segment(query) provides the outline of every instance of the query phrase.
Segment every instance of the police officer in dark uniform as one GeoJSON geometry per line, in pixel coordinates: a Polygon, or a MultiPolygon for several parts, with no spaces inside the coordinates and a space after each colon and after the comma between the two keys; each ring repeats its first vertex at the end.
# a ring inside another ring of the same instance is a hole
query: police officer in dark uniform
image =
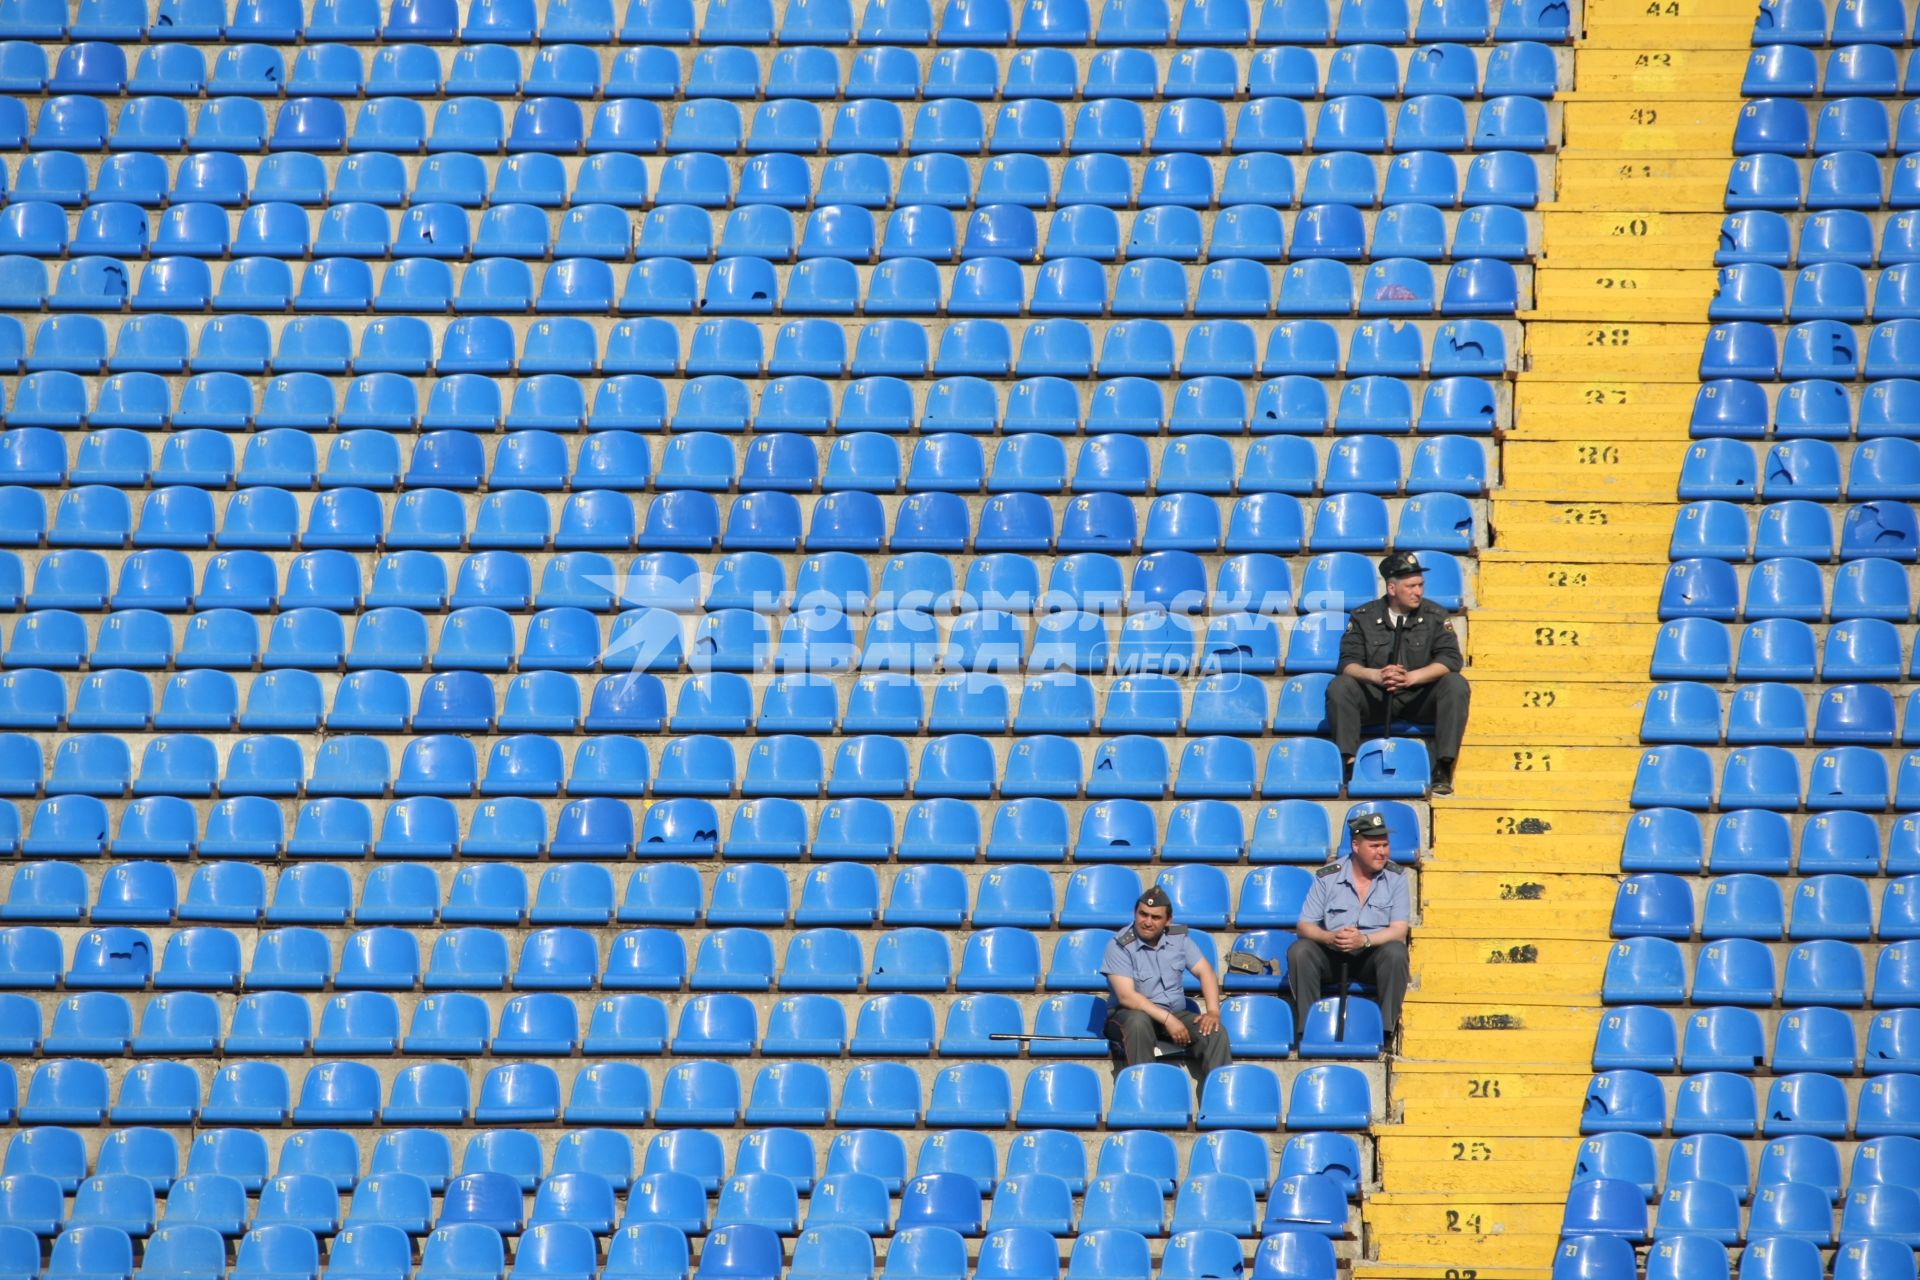
{"type": "Polygon", "coordinates": [[[1184,925],[1171,924],[1172,902],[1165,890],[1156,884],[1137,898],[1133,925],[1117,933],[1105,950],[1101,970],[1109,979],[1112,1007],[1104,1028],[1115,1075],[1131,1065],[1155,1062],[1164,1041],[1185,1049],[1185,1065],[1199,1086],[1213,1069],[1232,1063],[1228,1034],[1220,1022],[1222,1000],[1218,976],[1184,925]],[[1202,1011],[1190,1012],[1183,979],[1191,971],[1200,983],[1202,1011]]]}
{"type": "Polygon", "coordinates": [[[1288,972],[1297,1034],[1304,1028],[1309,1011],[1344,961],[1349,978],[1371,984],[1376,989],[1384,1027],[1391,1039],[1410,978],[1407,938],[1410,932],[1410,883],[1401,868],[1392,862],[1388,826],[1381,813],[1356,813],[1348,822],[1352,854],[1318,870],[1299,914],[1296,940],[1288,949],[1288,972]]]}
{"type": "Polygon", "coordinates": [[[1463,658],[1446,610],[1424,599],[1424,570],[1415,554],[1395,551],[1379,564],[1386,594],[1351,613],[1338,658],[1338,673],[1327,689],[1327,716],[1349,779],[1361,740],[1390,718],[1431,725],[1434,731],[1432,788],[1435,794],[1450,794],[1469,707],[1470,685],[1460,673],[1463,658]]]}

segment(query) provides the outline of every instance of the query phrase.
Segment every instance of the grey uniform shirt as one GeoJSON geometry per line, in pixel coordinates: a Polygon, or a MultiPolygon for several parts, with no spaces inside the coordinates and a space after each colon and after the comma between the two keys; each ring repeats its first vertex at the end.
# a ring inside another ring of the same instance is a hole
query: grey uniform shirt
{"type": "Polygon", "coordinates": [[[1139,993],[1154,1004],[1169,1011],[1185,1011],[1187,1003],[1183,982],[1185,973],[1204,958],[1185,925],[1170,924],[1157,944],[1151,947],[1139,939],[1131,926],[1119,932],[1106,946],[1100,972],[1108,977],[1119,976],[1130,979],[1139,993]]]}
{"type": "Polygon", "coordinates": [[[1350,858],[1343,859],[1317,871],[1298,918],[1332,932],[1352,925],[1369,932],[1410,919],[1410,896],[1407,878],[1397,865],[1390,863],[1371,885],[1364,901],[1360,898],[1352,875],[1350,858]]]}

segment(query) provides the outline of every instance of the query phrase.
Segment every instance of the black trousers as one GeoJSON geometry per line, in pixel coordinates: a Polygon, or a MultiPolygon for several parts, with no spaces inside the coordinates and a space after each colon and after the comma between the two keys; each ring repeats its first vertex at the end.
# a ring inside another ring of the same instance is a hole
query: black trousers
{"type": "Polygon", "coordinates": [[[1376,989],[1384,1027],[1390,1038],[1397,1024],[1410,978],[1408,949],[1404,942],[1395,941],[1349,953],[1318,943],[1299,938],[1287,950],[1288,976],[1295,1016],[1296,1036],[1303,1031],[1310,1007],[1319,1000],[1326,985],[1336,974],[1342,959],[1346,959],[1349,979],[1367,983],[1376,989]]]}
{"type": "MultiPolygon", "coordinates": [[[[1166,1038],[1163,1026],[1148,1015],[1137,1010],[1120,1008],[1110,1014],[1104,1028],[1108,1041],[1115,1075],[1128,1066],[1156,1061],[1156,1043],[1166,1038]]],[[[1210,1035],[1201,1036],[1197,1030],[1198,1014],[1176,1010],[1175,1015],[1185,1024],[1191,1037],[1183,1061],[1197,1085],[1203,1085],[1208,1074],[1216,1068],[1230,1065],[1232,1060],[1227,1032],[1223,1026],[1210,1035]]]]}
{"type": "MultiPolygon", "coordinates": [[[[1432,753],[1435,760],[1457,759],[1464,734],[1470,701],[1470,683],[1458,673],[1450,673],[1435,682],[1392,694],[1392,719],[1434,726],[1432,753]]],[[[1377,736],[1388,711],[1386,690],[1342,674],[1334,678],[1327,690],[1327,712],[1334,739],[1343,758],[1355,755],[1363,738],[1377,736]]]]}

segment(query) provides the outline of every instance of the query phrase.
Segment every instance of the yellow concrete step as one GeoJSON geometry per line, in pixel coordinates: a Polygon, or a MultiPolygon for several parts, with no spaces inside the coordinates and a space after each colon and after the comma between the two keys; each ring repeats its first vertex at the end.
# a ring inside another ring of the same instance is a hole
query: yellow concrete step
{"type": "Polygon", "coordinates": [[[1473,928],[1521,938],[1565,937],[1604,940],[1618,886],[1617,877],[1605,874],[1541,872],[1535,874],[1436,870],[1419,877],[1420,918],[1444,923],[1471,912],[1473,928]]]}
{"type": "Polygon", "coordinates": [[[1743,49],[1609,48],[1586,43],[1575,48],[1574,98],[1618,98],[1637,101],[1704,98],[1726,101],[1737,100],[1749,54],[1743,49]]]}
{"type": "MultiPolygon", "coordinates": [[[[1564,1070],[1571,1064],[1588,1063],[1601,1013],[1596,997],[1592,1004],[1526,1005],[1491,994],[1481,1000],[1429,1001],[1414,991],[1403,1009],[1400,1055],[1395,1071],[1413,1062],[1489,1064],[1504,1074],[1523,1073],[1543,1066],[1564,1070]]],[[[1459,1120],[1457,1111],[1420,1119],[1436,1132],[1454,1132],[1459,1120]]],[[[1506,1129],[1501,1132],[1575,1133],[1577,1105],[1572,1116],[1556,1127],[1506,1129]]]]}
{"type": "MultiPolygon", "coordinates": [[[[1683,322],[1702,320],[1715,290],[1718,277],[1716,270],[1685,270],[1651,266],[1643,268],[1540,267],[1534,272],[1535,310],[1522,316],[1524,320],[1607,321],[1625,311],[1648,320],[1683,322]]],[[[1694,254],[1694,262],[1702,261],[1704,255],[1694,254]]]]}
{"type": "MultiPolygon", "coordinates": [[[[1542,682],[1589,680],[1621,682],[1644,680],[1659,625],[1658,621],[1624,622],[1556,618],[1544,608],[1531,616],[1517,618],[1505,611],[1476,611],[1471,622],[1472,674],[1528,681],[1533,688],[1544,687],[1542,682]]],[[[1523,697],[1519,701],[1552,702],[1544,697],[1523,697]]]]}
{"type": "Polygon", "coordinates": [[[1623,209],[1715,213],[1723,211],[1728,165],[1700,158],[1667,158],[1654,155],[1632,158],[1561,154],[1554,159],[1555,207],[1561,210],[1588,210],[1616,214],[1623,209]]]}
{"type": "Polygon", "coordinates": [[[1628,822],[1624,791],[1617,797],[1564,798],[1537,806],[1517,807],[1481,800],[1470,792],[1434,800],[1432,846],[1428,856],[1436,865],[1486,871],[1525,872],[1547,864],[1564,871],[1610,873],[1618,869],[1619,853],[1628,822]]]}
{"type": "MultiPolygon", "coordinates": [[[[1478,561],[1474,600],[1487,610],[1533,610],[1568,621],[1592,618],[1618,621],[1625,615],[1645,615],[1639,620],[1652,621],[1661,583],[1670,566],[1665,563],[1587,563],[1577,560],[1578,548],[1566,547],[1567,559],[1548,557],[1533,561],[1491,559],[1478,561]]],[[[1511,441],[1505,446],[1510,455],[1517,446],[1511,441]]]]}
{"type": "MultiPolygon", "coordinates": [[[[1527,745],[1547,741],[1584,745],[1618,745],[1636,743],[1645,692],[1644,684],[1587,682],[1556,677],[1552,681],[1483,678],[1487,669],[1476,667],[1468,669],[1473,678],[1472,733],[1475,740],[1489,744],[1527,745]]],[[[1498,655],[1489,649],[1484,655],[1495,659],[1498,655]]]]}
{"type": "Polygon", "coordinates": [[[1582,561],[1621,561],[1657,563],[1666,561],[1678,502],[1648,503],[1506,501],[1496,498],[1491,519],[1496,544],[1482,553],[1483,562],[1489,559],[1524,559],[1536,561],[1552,556],[1575,556],[1582,561]]]}
{"type": "Polygon", "coordinates": [[[1551,1266],[1545,1265],[1536,1267],[1478,1263],[1467,1268],[1444,1263],[1409,1261],[1383,1261],[1372,1259],[1359,1259],[1354,1262],[1350,1274],[1353,1280],[1551,1280],[1551,1266]]]}
{"type": "Polygon", "coordinates": [[[1563,104],[1564,135],[1561,151],[1592,154],[1720,157],[1730,155],[1733,130],[1738,107],[1734,100],[1694,100],[1650,101],[1569,101],[1563,104]]]}
{"type": "Polygon", "coordinates": [[[1392,1126],[1381,1129],[1375,1141],[1383,1183],[1465,1194],[1520,1193],[1535,1191],[1557,1179],[1567,1179],[1578,1153],[1579,1139],[1573,1136],[1484,1138],[1405,1135],[1392,1126]]]}
{"type": "MultiPolygon", "coordinates": [[[[1478,1231],[1459,1226],[1422,1231],[1415,1229],[1411,1217],[1393,1218],[1393,1228],[1381,1227],[1369,1231],[1370,1253],[1368,1262],[1354,1266],[1354,1280],[1388,1277],[1406,1280],[1549,1280],[1553,1253],[1559,1244],[1558,1229],[1563,1204],[1554,1212],[1552,1225],[1543,1231],[1519,1231],[1501,1215],[1490,1215],[1484,1207],[1464,1205],[1450,1218],[1439,1217],[1440,1222],[1460,1224],[1493,1217],[1492,1226],[1478,1231]]],[[[1435,1219],[1437,1210],[1427,1210],[1420,1220],[1435,1219]]]]}
{"type": "MultiPolygon", "coordinates": [[[[1690,269],[1709,263],[1722,219],[1717,213],[1668,213],[1650,209],[1609,213],[1562,211],[1550,205],[1542,214],[1542,259],[1535,281],[1546,268],[1576,267],[1595,268],[1633,268],[1637,270],[1690,269]]],[[[1544,300],[1545,292],[1537,283],[1535,292],[1544,300]]]]}
{"type": "Polygon", "coordinates": [[[1611,377],[1617,370],[1598,372],[1593,377],[1558,380],[1523,379],[1515,387],[1515,424],[1507,431],[1507,441],[1558,440],[1667,441],[1683,446],[1688,440],[1687,422],[1700,385],[1693,375],[1699,361],[1697,350],[1691,362],[1651,368],[1641,361],[1633,377],[1611,377]]]}
{"type": "Polygon", "coordinates": [[[1548,745],[1529,747],[1474,745],[1470,735],[1458,764],[1463,776],[1472,778],[1471,786],[1477,801],[1528,804],[1622,797],[1627,795],[1640,757],[1636,747],[1575,747],[1548,745]]]}
{"type": "Polygon", "coordinates": [[[1694,381],[1708,328],[1704,323],[1667,323],[1635,319],[1613,323],[1541,322],[1527,326],[1528,372],[1534,379],[1596,381],[1619,380],[1625,382],[1666,379],[1694,381]]]}
{"type": "MultiPolygon", "coordinates": [[[[1593,979],[1603,966],[1612,943],[1603,936],[1583,939],[1543,936],[1535,931],[1504,931],[1497,920],[1481,920],[1477,914],[1448,910],[1449,924],[1423,925],[1418,929],[1418,943],[1410,949],[1415,973],[1469,971],[1478,974],[1477,985],[1470,994],[1482,994],[1491,987],[1534,995],[1538,976],[1547,971],[1585,969],[1587,980],[1577,993],[1584,998],[1597,985],[1593,979]]],[[[1438,994],[1428,984],[1421,984],[1428,995],[1438,994]]],[[[1423,874],[1431,877],[1440,874],[1430,869],[1423,874]]]]}
{"type": "Polygon", "coordinates": [[[1573,493],[1590,494],[1598,500],[1616,502],[1660,502],[1674,499],[1678,470],[1687,448],[1679,441],[1618,441],[1597,435],[1584,440],[1508,440],[1501,451],[1501,481],[1498,492],[1502,500],[1525,498],[1548,501],[1573,493]]]}
{"type": "Polygon", "coordinates": [[[1502,1197],[1464,1198],[1442,1192],[1381,1192],[1370,1198],[1365,1207],[1369,1241],[1377,1247],[1374,1256],[1383,1263],[1440,1259],[1465,1265],[1485,1259],[1514,1263],[1549,1265],[1566,1204],[1564,1188],[1556,1201],[1542,1197],[1536,1201],[1516,1203],[1525,1192],[1502,1197]]]}
{"type": "Polygon", "coordinates": [[[1756,9],[1751,0],[1587,0],[1583,7],[1583,48],[1712,49],[1746,52],[1750,49],[1756,9]]]}

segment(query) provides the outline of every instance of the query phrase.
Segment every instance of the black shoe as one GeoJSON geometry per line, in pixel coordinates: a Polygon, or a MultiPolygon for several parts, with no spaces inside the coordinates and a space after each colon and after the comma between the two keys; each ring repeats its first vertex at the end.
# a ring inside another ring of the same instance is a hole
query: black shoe
{"type": "Polygon", "coordinates": [[[1453,776],[1456,761],[1452,759],[1443,759],[1436,762],[1433,775],[1431,790],[1434,795],[1451,795],[1453,791],[1453,776]]]}
{"type": "Polygon", "coordinates": [[[1355,757],[1348,756],[1342,758],[1341,786],[1343,795],[1347,793],[1352,782],[1355,768],[1355,757]]]}

